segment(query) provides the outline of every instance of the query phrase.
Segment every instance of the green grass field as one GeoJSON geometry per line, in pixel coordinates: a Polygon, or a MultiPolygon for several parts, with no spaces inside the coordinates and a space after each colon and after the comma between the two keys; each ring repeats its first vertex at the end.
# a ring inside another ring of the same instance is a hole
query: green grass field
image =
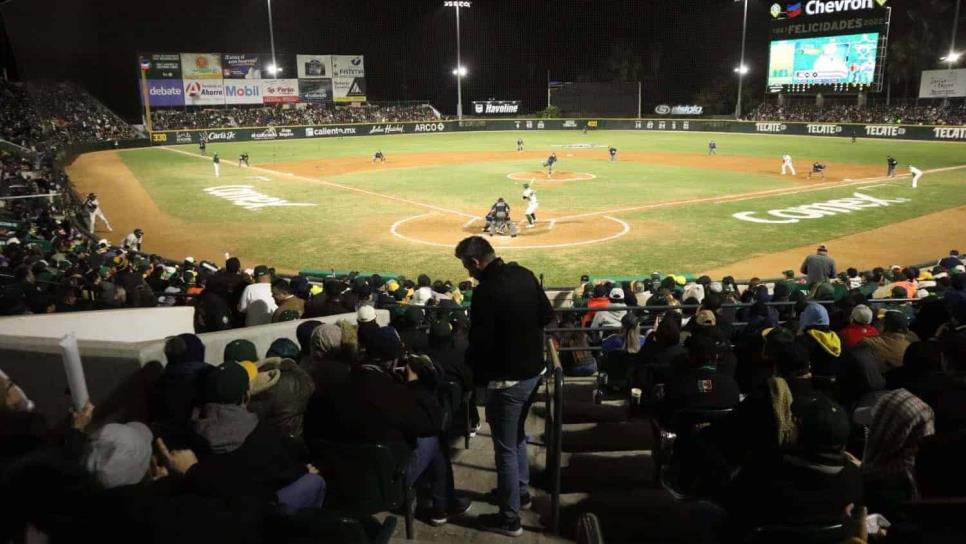
{"type": "MultiPolygon", "coordinates": [[[[223,158],[222,177],[214,179],[210,160],[196,157],[196,146],[131,150],[119,154],[162,211],[182,222],[227,237],[225,250],[243,257],[246,262],[266,262],[285,269],[326,268],[397,272],[412,275],[423,272],[456,280],[466,275],[448,247],[419,244],[392,236],[389,229],[397,221],[428,213],[446,216],[448,211],[432,211],[420,203],[452,211],[454,225],[461,225],[469,215],[483,215],[497,196],[504,196],[514,207],[514,220],[524,220],[519,194],[523,183],[506,178],[507,173],[539,169],[539,160],[512,157],[455,163],[394,168],[392,162],[413,153],[511,152],[518,135],[526,140],[527,150],[556,151],[561,158],[557,169],[595,174],[596,179],[537,186],[541,213],[548,218],[598,212],[579,220],[591,228],[609,214],[629,225],[627,234],[607,242],[546,249],[514,247],[541,243],[538,235],[502,241],[499,253],[545,275],[549,285],[573,285],[582,273],[619,275],[699,271],[747,258],[867,230],[966,204],[966,169],[927,173],[917,190],[911,189],[908,177],[892,182],[877,180],[862,184],[841,183],[818,189],[800,177],[810,160],[873,166],[880,177],[885,171],[885,156],[893,153],[900,162],[901,175],[910,163],[924,170],[966,165],[966,144],[865,140],[852,144],[843,138],[684,133],[528,131],[410,135],[210,144],[207,153],[219,152],[223,158]],[[852,196],[862,186],[861,193],[884,199],[906,198],[907,202],[785,224],[764,224],[737,220],[731,214],[747,211],[762,212],[852,196]],[[746,172],[733,167],[721,170],[685,157],[681,165],[606,160],[606,149],[598,149],[599,157],[567,158],[565,144],[615,145],[622,153],[703,154],[710,138],[716,140],[722,161],[750,163],[746,172]],[[205,192],[205,187],[244,184],[261,193],[312,207],[268,207],[253,212],[205,192]],[[357,171],[336,175],[322,175],[289,176],[271,163],[314,161],[359,162],[357,171]],[[799,192],[718,203],[708,201],[653,208],[657,204],[778,189],[799,192]],[[800,175],[796,181],[776,175],[780,155],[791,153],[800,175]],[[390,161],[383,167],[372,169],[368,159],[375,149],[383,149],[390,161]],[[254,168],[247,170],[234,167],[239,152],[250,152],[254,168]],[[651,208],[605,213],[610,210],[645,206],[651,208]],[[775,164],[773,173],[754,166],[775,164]],[[382,198],[378,195],[404,198],[410,202],[382,198]],[[320,179],[345,187],[321,184],[320,179]]],[[[454,229],[454,241],[465,234],[454,229]]]]}

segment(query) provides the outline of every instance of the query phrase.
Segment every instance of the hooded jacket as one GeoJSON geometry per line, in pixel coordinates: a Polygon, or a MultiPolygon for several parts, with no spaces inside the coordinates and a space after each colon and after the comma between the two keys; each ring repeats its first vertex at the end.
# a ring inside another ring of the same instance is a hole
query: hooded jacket
{"type": "Polygon", "coordinates": [[[185,474],[185,484],[190,491],[207,496],[221,497],[244,496],[273,497],[276,491],[288,485],[306,473],[305,466],[298,458],[293,447],[281,434],[265,425],[260,424],[256,415],[248,411],[246,406],[208,403],[197,410],[192,419],[192,426],[197,438],[197,444],[194,448],[200,461],[185,474]]]}
{"type": "Polygon", "coordinates": [[[803,337],[805,344],[808,349],[813,373],[822,376],[833,376],[837,375],[836,364],[842,352],[841,340],[834,331],[829,331],[818,328],[804,330],[803,337]]]}
{"type": "Polygon", "coordinates": [[[880,371],[884,373],[902,366],[905,352],[909,345],[914,342],[918,342],[919,338],[912,331],[895,331],[891,332],[885,332],[878,336],[865,338],[862,343],[872,346],[878,353],[882,360],[883,366],[880,371]]]}

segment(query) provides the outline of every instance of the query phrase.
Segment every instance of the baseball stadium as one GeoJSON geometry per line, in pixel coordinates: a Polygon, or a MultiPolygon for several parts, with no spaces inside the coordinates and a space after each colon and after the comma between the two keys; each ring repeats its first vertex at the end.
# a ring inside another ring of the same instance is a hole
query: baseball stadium
{"type": "Polygon", "coordinates": [[[958,466],[966,448],[966,160],[966,15],[959,0],[508,1],[252,0],[146,5],[0,0],[0,465],[0,496],[17,497],[0,518],[0,543],[73,541],[388,542],[769,543],[963,542],[966,537],[966,483],[958,466]]]}

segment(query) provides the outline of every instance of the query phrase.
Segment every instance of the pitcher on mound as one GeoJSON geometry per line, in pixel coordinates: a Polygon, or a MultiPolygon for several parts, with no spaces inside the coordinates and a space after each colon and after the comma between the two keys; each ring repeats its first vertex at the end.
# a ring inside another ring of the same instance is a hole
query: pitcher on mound
{"type": "Polygon", "coordinates": [[[527,228],[534,228],[536,220],[535,213],[539,206],[533,185],[535,180],[531,179],[529,183],[523,185],[524,189],[522,193],[522,197],[527,203],[527,207],[525,211],[525,215],[528,222],[527,228]]]}
{"type": "Polygon", "coordinates": [[[547,175],[548,177],[552,176],[553,169],[554,165],[558,160],[555,152],[552,152],[545,162],[541,165],[546,167],[548,171],[547,175]]]}

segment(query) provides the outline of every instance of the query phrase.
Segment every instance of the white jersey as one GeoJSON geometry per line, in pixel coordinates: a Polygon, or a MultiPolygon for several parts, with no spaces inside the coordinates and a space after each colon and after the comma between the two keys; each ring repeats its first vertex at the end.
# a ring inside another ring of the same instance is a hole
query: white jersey
{"type": "Polygon", "coordinates": [[[786,154],[782,156],[782,160],[783,164],[789,165],[792,163],[792,159],[790,155],[786,154]]]}
{"type": "Polygon", "coordinates": [[[537,204],[537,199],[535,191],[530,188],[526,188],[522,193],[522,198],[527,201],[531,204],[537,204]]]}

